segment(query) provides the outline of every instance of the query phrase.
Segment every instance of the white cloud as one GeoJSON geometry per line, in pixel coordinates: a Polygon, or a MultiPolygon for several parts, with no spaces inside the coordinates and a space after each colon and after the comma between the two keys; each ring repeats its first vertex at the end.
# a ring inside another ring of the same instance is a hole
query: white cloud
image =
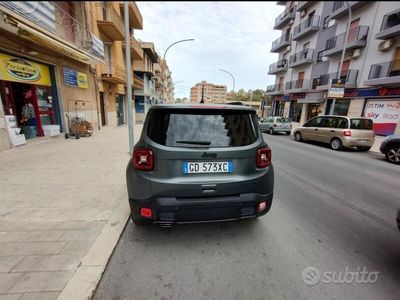
{"type": "Polygon", "coordinates": [[[274,2],[136,2],[143,17],[144,30],[135,32],[136,36],[144,41],[152,41],[161,55],[170,44],[178,40],[194,37],[195,41],[178,44],[169,50],[166,58],[171,70],[174,81],[184,81],[175,91],[176,97],[189,96],[190,86],[204,79],[209,82],[226,84],[229,91],[232,87],[232,80],[229,75],[219,71],[220,67],[234,74],[236,82],[235,90],[242,88],[246,89],[265,88],[268,84],[273,84],[275,77],[267,74],[268,66],[278,59],[277,54],[270,53],[272,41],[279,37],[282,32],[273,30],[274,20],[283,9],[274,2]]]}

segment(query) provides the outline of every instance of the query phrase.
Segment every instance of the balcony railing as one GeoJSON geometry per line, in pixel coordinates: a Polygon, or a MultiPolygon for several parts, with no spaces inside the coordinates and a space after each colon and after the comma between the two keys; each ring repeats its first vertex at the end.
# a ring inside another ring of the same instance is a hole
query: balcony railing
{"type": "Polygon", "coordinates": [[[272,43],[271,52],[278,52],[285,47],[289,46],[291,43],[291,34],[287,34],[283,35],[277,39],[272,43]]]}
{"type": "MultiPolygon", "coordinates": [[[[333,7],[331,15],[330,13],[330,18],[333,19],[337,19],[342,17],[348,14],[348,8],[346,3],[345,5],[345,1],[335,1],[333,7]]],[[[366,1],[348,1],[348,3],[352,11],[353,12],[360,7],[369,3],[366,1]]]]}
{"type": "Polygon", "coordinates": [[[109,81],[115,83],[122,83],[126,82],[126,71],[124,67],[120,65],[114,63],[110,61],[106,61],[104,65],[102,65],[102,80],[109,81]]]}
{"type": "Polygon", "coordinates": [[[400,87],[400,60],[394,60],[386,62],[377,64],[372,64],[369,73],[368,80],[364,82],[364,85],[375,86],[383,86],[400,87]]]}
{"type": "Polygon", "coordinates": [[[267,86],[266,92],[269,93],[283,93],[284,91],[284,85],[283,83],[281,84],[278,83],[273,85],[267,86]]]}
{"type": "Polygon", "coordinates": [[[291,90],[305,90],[309,88],[309,80],[307,79],[298,79],[300,80],[291,81],[286,83],[286,90],[290,91],[291,90]]]}
{"type": "Polygon", "coordinates": [[[115,41],[124,40],[125,36],[124,33],[124,23],[121,17],[111,5],[102,3],[96,3],[97,15],[97,20],[99,28],[110,38],[110,41],[115,41]]]}
{"type": "Polygon", "coordinates": [[[269,72],[268,72],[270,75],[273,74],[283,71],[287,70],[288,66],[288,63],[286,59],[282,59],[277,62],[270,65],[269,68],[269,72]]]}
{"type": "Polygon", "coordinates": [[[28,20],[39,26],[45,31],[55,35],[60,42],[66,42],[72,44],[77,48],[93,55],[101,59],[104,59],[104,46],[102,41],[94,36],[84,25],[75,18],[69,14],[56,3],[58,2],[48,1],[40,1],[33,3],[30,1],[1,1],[0,5],[8,9],[21,16],[23,20],[28,20]]]}
{"type": "Polygon", "coordinates": [[[400,35],[400,10],[395,10],[397,11],[393,11],[390,13],[385,15],[383,18],[380,30],[380,32],[375,35],[375,38],[380,39],[385,39],[394,37],[400,35]]]}
{"type": "Polygon", "coordinates": [[[298,1],[298,4],[297,11],[300,11],[305,9],[314,3],[314,1],[298,1]]]}
{"type": "MultiPolygon", "coordinates": [[[[336,79],[338,75],[338,72],[332,72],[334,73],[324,74],[317,78],[314,78],[312,86],[312,89],[316,89],[317,86],[328,86],[330,83],[332,79],[336,79]]],[[[345,84],[349,87],[355,87],[357,82],[358,72],[358,70],[348,70],[344,72],[342,72],[342,76],[340,76],[340,79],[345,82],[345,84]]]]}
{"type": "Polygon", "coordinates": [[[307,48],[295,54],[290,56],[289,61],[289,67],[293,67],[309,63],[313,63],[314,61],[314,49],[307,48]]]}
{"type": "Polygon", "coordinates": [[[312,15],[314,16],[309,17],[304,21],[294,28],[293,35],[293,40],[297,40],[306,36],[312,33],[313,32],[318,31],[320,26],[319,21],[320,23],[320,16],[316,15],[312,15]]]}
{"type": "MultiPolygon", "coordinates": [[[[368,26],[360,26],[349,30],[346,49],[350,50],[352,49],[364,47],[366,44],[369,28],[368,26]]],[[[334,55],[342,51],[344,44],[345,38],[346,32],[327,40],[326,43],[326,47],[324,51],[324,56],[329,56],[334,55]]]]}
{"type": "Polygon", "coordinates": [[[288,23],[290,19],[294,19],[295,17],[296,7],[294,6],[292,7],[287,7],[275,20],[274,30],[275,29],[281,29],[288,23]]]}

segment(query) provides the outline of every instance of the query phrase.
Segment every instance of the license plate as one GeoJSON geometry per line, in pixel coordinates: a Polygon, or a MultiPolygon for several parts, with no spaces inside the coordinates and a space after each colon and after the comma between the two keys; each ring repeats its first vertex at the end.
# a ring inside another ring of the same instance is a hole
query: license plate
{"type": "Polygon", "coordinates": [[[196,173],[232,173],[233,169],[233,165],[230,161],[228,162],[184,162],[183,165],[183,173],[187,174],[196,173]]]}

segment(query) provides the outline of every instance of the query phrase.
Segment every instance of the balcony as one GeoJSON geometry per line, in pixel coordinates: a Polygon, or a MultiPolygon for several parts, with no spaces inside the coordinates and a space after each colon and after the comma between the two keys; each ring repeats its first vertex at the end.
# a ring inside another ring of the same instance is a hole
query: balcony
{"type": "Polygon", "coordinates": [[[278,83],[273,85],[267,86],[266,93],[268,95],[276,95],[283,94],[284,92],[284,87],[283,83],[281,84],[278,83]]]}
{"type": "Polygon", "coordinates": [[[399,35],[400,35],[400,10],[396,10],[384,16],[380,30],[380,32],[375,35],[376,40],[377,39],[386,39],[395,37],[399,35]]]}
{"type": "Polygon", "coordinates": [[[286,71],[288,68],[288,64],[286,59],[282,59],[275,63],[270,65],[269,68],[268,74],[272,75],[281,72],[286,71]]]}
{"type": "Polygon", "coordinates": [[[394,60],[392,61],[386,62],[378,64],[372,64],[370,70],[368,80],[364,82],[364,85],[369,86],[375,86],[396,87],[400,87],[400,60],[394,60]]]}
{"type": "Polygon", "coordinates": [[[286,87],[285,90],[291,93],[301,93],[309,91],[309,80],[305,79],[299,79],[301,80],[297,80],[289,82],[286,83],[286,87]]]}
{"type": "MultiPolygon", "coordinates": [[[[131,1],[129,1],[128,10],[129,8],[129,22],[130,26],[134,28],[134,29],[138,29],[142,30],[143,28],[143,19],[141,14],[135,2],[131,1]]],[[[124,16],[124,3],[122,0],[120,3],[120,8],[123,18],[124,16]]]]}
{"type": "Polygon", "coordinates": [[[313,1],[298,1],[297,11],[300,11],[305,9],[312,5],[315,2],[313,1]]]}
{"type": "Polygon", "coordinates": [[[273,29],[278,30],[282,29],[288,24],[290,20],[295,18],[296,8],[297,7],[287,7],[275,20],[275,24],[273,28],[273,29]]]}
{"type": "MultiPolygon", "coordinates": [[[[51,50],[58,51],[72,58],[82,61],[82,59],[77,58],[75,49],[78,49],[84,53],[89,54],[100,60],[104,60],[104,46],[103,42],[95,36],[80,22],[69,14],[56,3],[51,1],[43,2],[35,2],[35,10],[32,11],[32,4],[27,1],[0,1],[0,9],[7,13],[10,12],[14,13],[16,21],[26,24],[30,28],[39,28],[40,33],[44,33],[48,41],[38,40],[36,34],[34,37],[32,31],[27,37],[32,41],[38,42],[41,46],[48,45],[51,50]],[[59,45],[61,43],[70,47],[74,50],[68,51],[59,45]],[[46,18],[42,17],[46,14],[46,18]],[[55,42],[48,42],[53,40],[55,42]]],[[[20,34],[25,36],[25,31],[21,31],[20,34]]],[[[78,9],[78,4],[72,7],[78,9]]],[[[89,63],[89,61],[84,62],[89,63]]]]}
{"type": "Polygon", "coordinates": [[[286,5],[286,2],[288,1],[277,1],[277,5],[286,5]]]}
{"type": "MultiPolygon", "coordinates": [[[[367,42],[367,39],[369,28],[368,26],[360,26],[350,30],[348,36],[346,50],[350,50],[358,48],[362,48],[366,46],[367,42]]],[[[324,56],[333,56],[342,52],[344,44],[345,36],[346,33],[343,33],[335,37],[327,40],[326,44],[326,48],[324,51],[324,56]]]]}
{"type": "Polygon", "coordinates": [[[271,51],[269,52],[278,53],[283,49],[286,47],[291,45],[291,34],[286,34],[284,35],[283,35],[279,38],[275,40],[272,44],[271,51]]]}
{"type": "Polygon", "coordinates": [[[122,41],[125,39],[124,30],[124,25],[123,21],[121,17],[112,6],[106,4],[98,3],[96,4],[97,14],[97,23],[99,30],[103,32],[106,37],[106,42],[122,41]]]}
{"type": "Polygon", "coordinates": [[[319,24],[320,20],[320,16],[315,15],[310,17],[309,17],[304,21],[294,28],[293,36],[293,40],[296,41],[301,39],[315,32],[319,31],[320,26],[319,24]]]}
{"type": "MultiPolygon", "coordinates": [[[[331,73],[322,75],[319,77],[314,79],[312,83],[312,89],[315,90],[327,90],[329,89],[329,85],[332,79],[336,79],[338,75],[338,72],[335,72],[331,73]]],[[[340,78],[341,80],[345,82],[345,88],[355,88],[357,85],[358,70],[348,70],[348,71],[343,74],[340,78]]]]}
{"type": "Polygon", "coordinates": [[[101,65],[101,80],[109,82],[115,84],[125,84],[126,82],[126,71],[124,67],[113,63],[109,61],[106,61],[104,65],[101,65]]]}
{"type": "MultiPolygon", "coordinates": [[[[330,14],[330,18],[333,19],[338,19],[347,15],[348,13],[348,8],[344,1],[335,1],[334,5],[333,6],[332,13],[330,14]]],[[[350,1],[347,3],[349,3],[352,13],[357,9],[362,6],[369,3],[366,1],[350,1]]]]}
{"type": "MultiPolygon", "coordinates": [[[[137,40],[133,37],[131,37],[130,45],[131,51],[130,50],[131,57],[132,59],[137,60],[143,60],[143,51],[141,46],[137,40]]],[[[125,41],[123,41],[122,44],[123,51],[125,52],[125,41]]]]}
{"type": "Polygon", "coordinates": [[[308,48],[294,54],[290,56],[289,61],[289,67],[292,68],[303,65],[308,64],[314,63],[314,49],[310,49],[308,48]]]}
{"type": "Polygon", "coordinates": [[[133,80],[132,84],[134,89],[137,90],[143,90],[144,88],[144,80],[140,77],[138,75],[134,74],[133,79],[133,80]]]}

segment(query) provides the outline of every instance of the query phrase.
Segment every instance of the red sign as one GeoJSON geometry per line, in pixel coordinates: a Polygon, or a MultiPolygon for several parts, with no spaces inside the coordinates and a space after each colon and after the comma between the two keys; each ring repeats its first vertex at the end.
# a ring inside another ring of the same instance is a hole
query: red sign
{"type": "Polygon", "coordinates": [[[303,99],[305,98],[305,94],[303,93],[299,93],[295,94],[290,94],[290,100],[294,100],[303,99]]]}

